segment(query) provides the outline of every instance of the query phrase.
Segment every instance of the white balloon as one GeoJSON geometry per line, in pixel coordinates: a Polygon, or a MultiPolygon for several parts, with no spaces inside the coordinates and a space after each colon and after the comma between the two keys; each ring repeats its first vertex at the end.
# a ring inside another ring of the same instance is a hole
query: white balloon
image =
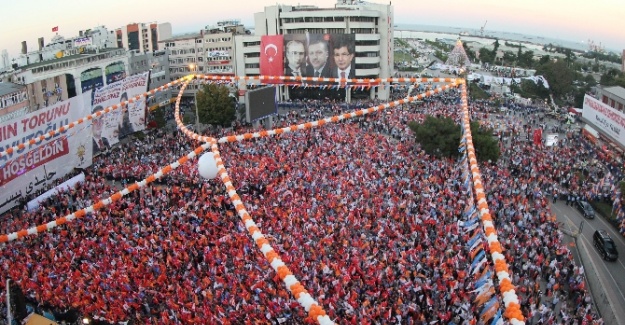
{"type": "Polygon", "coordinates": [[[212,179],[216,177],[218,173],[218,169],[212,152],[205,152],[199,159],[198,164],[198,168],[199,174],[203,177],[207,179],[212,179]]]}

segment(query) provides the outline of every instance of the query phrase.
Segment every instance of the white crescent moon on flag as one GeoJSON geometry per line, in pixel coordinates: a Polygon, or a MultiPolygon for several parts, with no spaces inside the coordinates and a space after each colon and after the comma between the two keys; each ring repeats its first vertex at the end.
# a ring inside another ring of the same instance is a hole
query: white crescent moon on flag
{"type": "Polygon", "coordinates": [[[268,55],[267,52],[267,51],[269,48],[273,48],[276,54],[277,54],[278,50],[276,45],[274,44],[269,44],[265,46],[264,51],[265,54],[268,55]]]}

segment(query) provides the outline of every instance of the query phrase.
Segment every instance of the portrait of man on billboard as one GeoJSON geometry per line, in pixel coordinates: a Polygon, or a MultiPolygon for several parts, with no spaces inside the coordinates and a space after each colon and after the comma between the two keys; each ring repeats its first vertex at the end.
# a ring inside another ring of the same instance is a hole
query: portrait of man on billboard
{"type": "Polygon", "coordinates": [[[306,68],[306,76],[313,77],[321,77],[323,78],[331,76],[331,64],[328,59],[329,57],[329,45],[328,41],[329,35],[321,34],[310,34],[308,42],[307,56],[308,64],[306,68]]]}
{"type": "Polygon", "coordinates": [[[332,77],[351,79],[355,78],[355,68],[353,64],[353,59],[355,55],[355,40],[353,35],[344,35],[339,34],[333,35],[332,44],[332,54],[336,68],[333,71],[332,77]]]}
{"type": "MultiPolygon", "coordinates": [[[[286,61],[285,76],[300,77],[306,75],[304,74],[306,67],[306,53],[305,44],[303,39],[292,39],[285,37],[285,51],[286,61]]],[[[291,36],[290,34],[285,36],[291,36]]]]}

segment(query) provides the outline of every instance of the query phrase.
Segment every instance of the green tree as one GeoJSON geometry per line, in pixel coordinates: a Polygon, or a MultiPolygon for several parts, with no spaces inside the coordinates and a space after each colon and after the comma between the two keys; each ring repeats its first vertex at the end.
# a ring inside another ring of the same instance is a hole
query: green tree
{"type": "Polygon", "coordinates": [[[511,51],[505,51],[503,55],[503,62],[508,64],[508,66],[511,66],[513,62],[517,59],[517,56],[511,51]]]}
{"type": "Polygon", "coordinates": [[[476,158],[477,156],[478,161],[488,161],[495,162],[499,159],[500,155],[500,149],[498,140],[494,137],[491,129],[483,128],[476,122],[472,122],[470,125],[471,129],[472,139],[475,150],[476,158]]]}
{"type": "Polygon", "coordinates": [[[532,51],[527,51],[523,52],[518,60],[518,64],[522,67],[527,68],[532,68],[534,64],[534,52],[532,51]]]}
{"type": "Polygon", "coordinates": [[[572,89],[572,85],[574,78],[574,71],[571,70],[563,60],[557,60],[556,62],[550,61],[537,67],[536,75],[543,75],[549,83],[550,88],[555,97],[562,97],[570,93],[572,89]]]}
{"type": "MultiPolygon", "coordinates": [[[[456,157],[460,154],[458,148],[460,142],[461,130],[460,125],[456,124],[452,119],[444,117],[440,118],[431,116],[427,116],[424,122],[420,124],[414,121],[409,122],[409,126],[415,135],[415,139],[421,146],[426,153],[438,157],[456,157]]],[[[471,131],[477,158],[480,161],[497,161],[500,154],[498,142],[493,135],[490,129],[481,128],[478,122],[473,122],[471,125],[471,131]]]]}
{"type": "Polygon", "coordinates": [[[229,95],[229,91],[227,87],[214,84],[206,84],[197,94],[197,102],[200,122],[204,124],[217,125],[224,127],[229,127],[236,117],[235,103],[229,95]]]}
{"type": "Polygon", "coordinates": [[[496,54],[499,48],[500,44],[499,45],[499,41],[497,38],[493,44],[494,46],[492,52],[493,52],[493,56],[496,56],[496,54]]]}
{"type": "Polygon", "coordinates": [[[164,112],[165,108],[163,107],[157,107],[153,112],[153,117],[157,127],[160,128],[165,127],[167,122],[166,121],[165,114],[164,112]]]}
{"type": "Polygon", "coordinates": [[[625,88],[625,74],[616,69],[612,68],[611,68],[605,72],[601,77],[600,81],[601,85],[606,86],[620,86],[625,88]]]}
{"type": "Polygon", "coordinates": [[[438,118],[431,116],[427,116],[425,120],[422,124],[413,121],[409,122],[409,126],[415,135],[415,139],[427,154],[438,157],[455,157],[458,153],[458,147],[460,139],[460,129],[451,118],[438,118]]]}
{"type": "Polygon", "coordinates": [[[493,63],[494,61],[495,56],[494,56],[492,51],[491,51],[486,48],[481,48],[479,51],[479,58],[481,62],[486,63],[493,63]]]}

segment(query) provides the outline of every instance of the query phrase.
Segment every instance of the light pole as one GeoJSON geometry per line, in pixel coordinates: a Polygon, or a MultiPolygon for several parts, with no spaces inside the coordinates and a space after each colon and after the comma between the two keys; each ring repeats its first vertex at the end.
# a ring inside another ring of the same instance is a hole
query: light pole
{"type": "MultiPolygon", "coordinates": [[[[197,82],[193,93],[194,97],[195,113],[196,120],[195,125],[195,132],[198,132],[199,130],[199,115],[197,101],[197,82]]],[[[191,72],[195,72],[196,65],[190,63],[189,68],[191,72]]],[[[197,78],[195,74],[194,75],[194,79],[197,80],[197,78]]]]}

